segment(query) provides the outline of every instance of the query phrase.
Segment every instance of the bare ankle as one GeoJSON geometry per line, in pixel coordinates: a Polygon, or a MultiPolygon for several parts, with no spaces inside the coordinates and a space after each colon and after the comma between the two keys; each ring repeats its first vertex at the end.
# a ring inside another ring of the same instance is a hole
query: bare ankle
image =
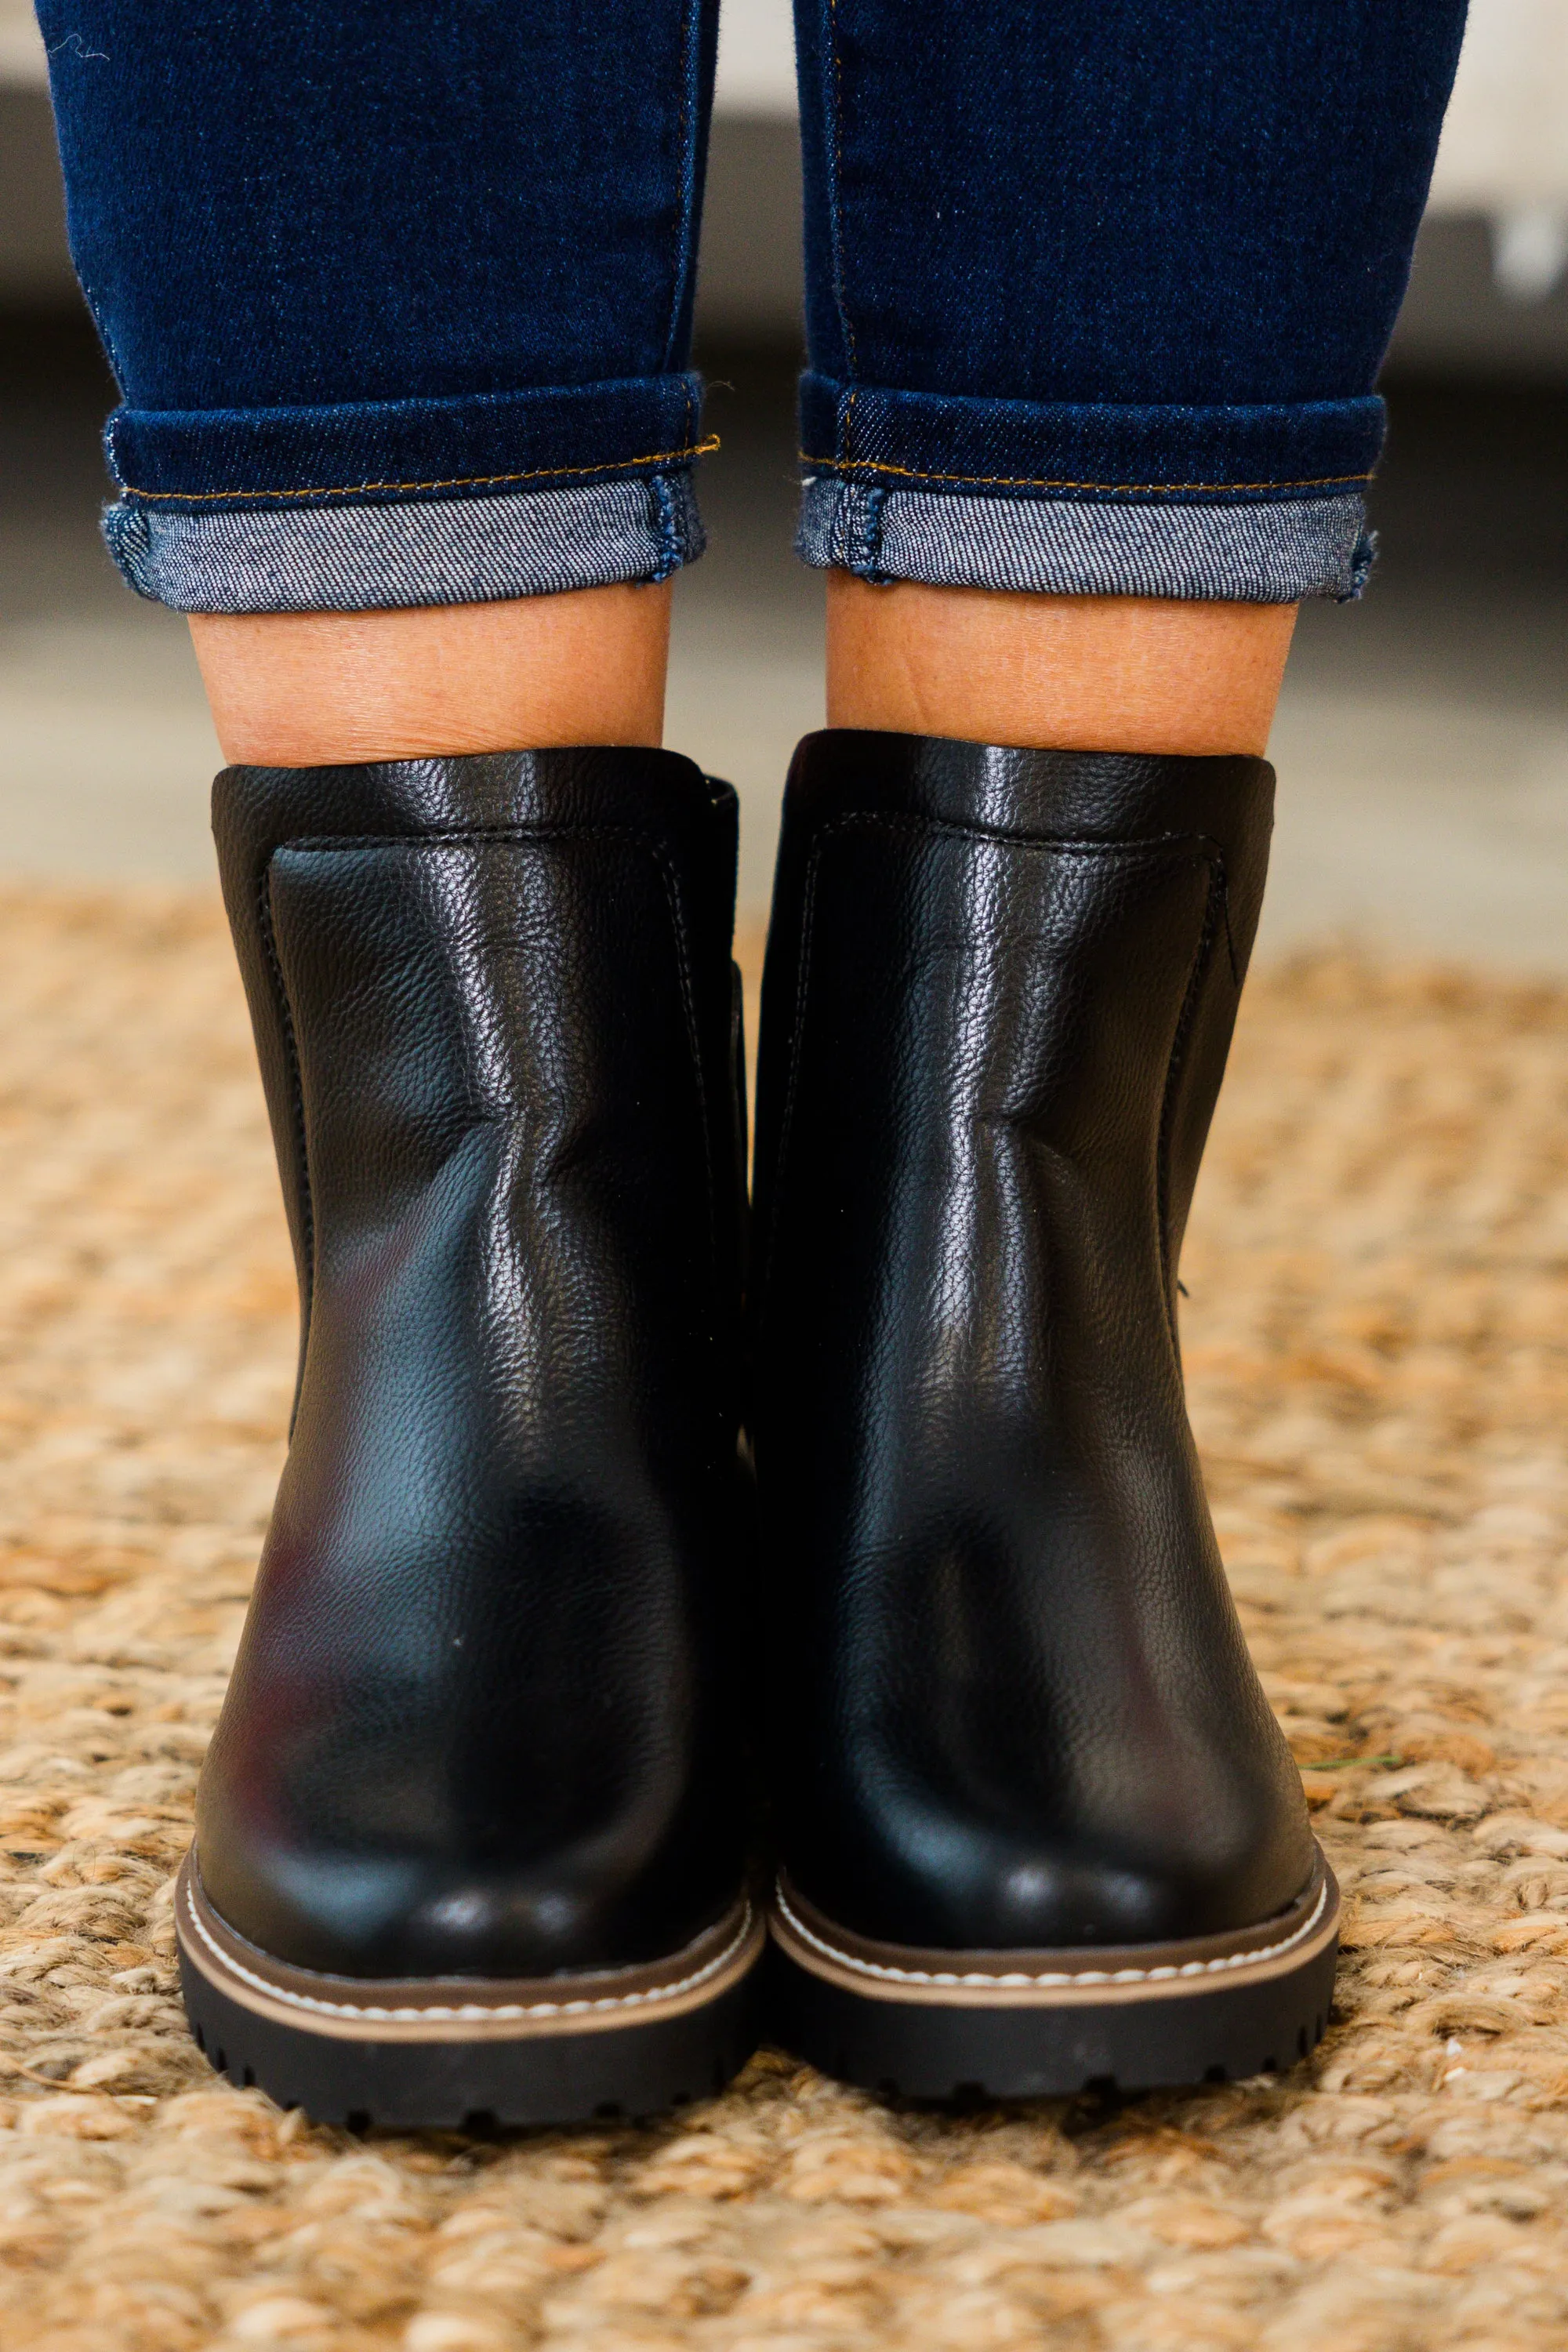
{"type": "Polygon", "coordinates": [[[880,588],[837,571],[828,583],[827,702],[829,724],[1032,747],[1174,753],[1261,752],[1265,748],[1293,629],[1296,607],[1116,597],[1079,597],[931,587],[904,582],[880,588]]]}
{"type": "Polygon", "coordinates": [[[225,758],[256,765],[295,766],[576,744],[656,746],[661,742],[670,603],[668,587],[627,585],[490,604],[364,613],[189,616],[193,638],[225,758]]]}

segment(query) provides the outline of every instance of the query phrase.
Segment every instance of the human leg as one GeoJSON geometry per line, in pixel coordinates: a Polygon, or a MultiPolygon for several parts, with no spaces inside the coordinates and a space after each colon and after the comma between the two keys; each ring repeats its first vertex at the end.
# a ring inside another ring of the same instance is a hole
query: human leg
{"type": "Polygon", "coordinates": [[[1362,497],[1384,430],[1373,383],[1401,297],[1463,26],[1461,0],[1266,11],[1242,0],[1163,5],[993,0],[917,29],[898,0],[806,0],[800,12],[811,363],[802,392],[805,556],[864,577],[1055,593],[1272,603],[1353,591],[1363,570],[1362,497]]]}
{"type": "MultiPolygon", "coordinates": [[[[1266,12],[1230,1],[1196,9],[983,6],[945,29],[940,90],[925,90],[905,11],[851,3],[802,10],[806,152],[812,160],[812,366],[804,393],[805,552],[863,577],[1072,595],[1077,714],[1092,728],[1091,674],[1103,675],[1108,697],[1100,748],[1120,749],[1129,624],[1121,598],[1174,604],[1149,622],[1137,660],[1146,690],[1169,665],[1173,725],[1190,728],[1193,664],[1216,677],[1216,636],[1196,603],[1292,603],[1303,595],[1353,593],[1366,565],[1361,493],[1382,436],[1373,380],[1400,300],[1462,22],[1463,6],[1266,12]]],[[[842,593],[830,609],[830,672],[896,670],[907,660],[908,604],[842,593]]],[[[922,599],[920,637],[976,638],[973,600],[922,599]]],[[[1068,740],[1059,733],[1010,734],[980,696],[948,730],[983,740],[1068,740]]],[[[1257,633],[1237,647],[1237,678],[1256,678],[1257,633]]],[[[1016,635],[997,613],[998,658],[1016,635]]],[[[837,723],[861,724],[853,694],[837,723]]]]}
{"type": "Polygon", "coordinates": [[[658,743],[668,572],[700,544],[688,478],[700,431],[686,352],[713,9],[605,0],[590,39],[577,6],[248,0],[215,11],[150,0],[45,6],[74,246],[125,397],[110,425],[112,551],[141,592],[192,613],[225,746],[242,759],[214,787],[220,868],[258,1042],[300,1277],[302,1341],[290,1446],[235,1673],[204,1774],[176,1909],[189,2012],[217,2064],[321,2116],[418,2124],[562,2120],[705,2093],[744,2055],[757,1931],[742,1886],[746,1825],[736,1763],[736,1334],[742,1217],[731,974],[734,797],[658,743]]]}
{"type": "Polygon", "coordinates": [[[374,712],[384,750],[521,742],[657,740],[649,682],[662,669],[663,600],[595,599],[586,607],[469,614],[467,607],[664,577],[701,547],[689,477],[700,437],[698,386],[686,367],[716,12],[708,5],[642,10],[607,0],[591,39],[563,0],[520,15],[480,0],[437,12],[287,0],[195,16],[160,5],[62,6],[42,0],[76,259],[124,395],[105,438],[120,493],[106,524],[115,559],[139,591],[196,614],[322,614],[443,606],[452,614],[436,634],[457,668],[487,671],[503,645],[511,678],[487,730],[484,696],[458,691],[449,709],[428,671],[415,711],[405,670],[430,650],[432,624],[363,618],[354,629],[195,626],[219,709],[259,711],[275,672],[294,670],[304,639],[322,758],[353,755],[330,740],[342,658],[353,740],[374,712]],[[639,691],[622,707],[628,657],[639,691]]]}
{"type": "Polygon", "coordinates": [[[1229,1603],[1183,1401],[1177,1316],[1180,1242],[1260,905],[1274,779],[1259,757],[1299,599],[1356,593],[1369,561],[1361,499],[1383,432],[1373,382],[1403,286],[1461,26],[1462,7],[1034,6],[1001,0],[913,20],[894,0],[808,0],[801,19],[811,367],[803,385],[804,555],[829,571],[830,730],[802,746],[786,795],[758,1076],[755,1444],[773,1618],[783,1859],[774,1914],[794,2045],[830,2068],[912,2092],[1066,2093],[1103,2076],[1131,2086],[1288,2064],[1321,2034],[1332,1980],[1335,1895],[1229,1603]]]}
{"type": "Polygon", "coordinates": [[[874,586],[837,569],[828,577],[827,716],[830,726],[1064,749],[1212,753],[1264,751],[1295,621],[1295,605],[1057,595],[1016,591],[940,588],[909,581],[874,586]]]}
{"type": "Polygon", "coordinates": [[[522,741],[535,747],[609,744],[657,746],[661,742],[669,620],[668,587],[614,585],[529,598],[373,614],[191,615],[192,631],[221,746],[230,761],[284,766],[505,750],[522,741]]]}

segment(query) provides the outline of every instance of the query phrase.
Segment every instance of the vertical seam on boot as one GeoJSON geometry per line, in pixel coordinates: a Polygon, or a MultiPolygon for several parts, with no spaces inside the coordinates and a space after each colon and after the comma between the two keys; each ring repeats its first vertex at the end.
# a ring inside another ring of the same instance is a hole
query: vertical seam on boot
{"type": "MultiPolygon", "coordinates": [[[[1210,880],[1203,923],[1172,1042],[1163,1097],[1157,1144],[1156,1185],[1159,1248],[1166,1316],[1179,1366],[1179,1332],[1173,1300],[1173,1268],[1171,1262],[1169,1230],[1169,1153],[1177,1079],[1195,1015],[1202,982],[1218,928],[1215,911],[1223,907],[1229,945],[1228,898],[1223,854],[1211,847],[1204,852],[1203,861],[1209,866],[1210,880]]],[[[1234,972],[1234,947],[1230,954],[1234,972]]]]}
{"type": "Polygon", "coordinates": [[[258,926],[276,992],[290,1086],[290,1101],[301,1205],[302,1251],[302,1329],[300,1364],[289,1423],[290,1436],[298,1412],[313,1308],[315,1242],[313,1204],[307,1143],[301,1066],[294,1021],[275,938],[270,902],[271,865],[280,843],[270,851],[258,878],[258,926]]]}
{"type": "Polygon", "coordinates": [[[674,868],[661,845],[649,835],[626,830],[626,836],[644,845],[659,870],[670,915],[683,1010],[698,1103],[708,1201],[710,1257],[716,1293],[722,1292],[722,1273],[717,1206],[713,1127],[702,1063],[701,1042],[685,929],[674,868]]]}
{"type": "Polygon", "coordinates": [[[794,1122],[803,1056],[802,1042],[815,919],[817,877],[822,852],[826,839],[854,820],[842,818],[821,828],[814,841],[808,861],[790,1047],[790,1068],[773,1173],[773,1196],[768,1220],[767,1255],[759,1274],[757,1287],[764,1318],[785,1193],[788,1150],[794,1122]]]}

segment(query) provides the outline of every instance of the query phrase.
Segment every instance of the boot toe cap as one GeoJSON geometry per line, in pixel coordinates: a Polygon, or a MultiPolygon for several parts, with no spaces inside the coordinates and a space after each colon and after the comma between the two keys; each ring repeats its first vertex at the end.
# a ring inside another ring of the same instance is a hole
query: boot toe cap
{"type": "Polygon", "coordinates": [[[1028,1833],[953,1819],[925,1819],[917,1834],[882,1842],[823,1869],[821,1848],[796,1882],[817,1907],[859,1934],[893,1943],[952,1950],[1037,1951],[1163,1944],[1252,1927],[1290,1905],[1311,1873],[1313,1847],[1304,1805],[1299,1801],[1223,1830],[1213,1822],[1181,1839],[1028,1833]]]}

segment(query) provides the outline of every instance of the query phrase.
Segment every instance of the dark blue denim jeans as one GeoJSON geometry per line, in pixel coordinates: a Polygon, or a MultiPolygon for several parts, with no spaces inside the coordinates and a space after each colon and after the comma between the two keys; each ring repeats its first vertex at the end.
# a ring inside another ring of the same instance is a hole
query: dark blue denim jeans
{"type": "MultiPolygon", "coordinates": [[[[42,0],[75,257],[123,394],[109,425],[110,546],[133,585],[184,610],[236,612],[466,602],[664,575],[701,550],[690,470],[702,447],[700,383],[689,371],[692,293],[716,31],[716,0],[42,0]]],[[[805,558],[876,577],[1003,588],[1279,601],[1354,592],[1364,566],[1362,497],[1384,430],[1373,383],[1402,294],[1462,30],[1464,0],[798,0],[809,353],[802,396],[805,558]]]]}

